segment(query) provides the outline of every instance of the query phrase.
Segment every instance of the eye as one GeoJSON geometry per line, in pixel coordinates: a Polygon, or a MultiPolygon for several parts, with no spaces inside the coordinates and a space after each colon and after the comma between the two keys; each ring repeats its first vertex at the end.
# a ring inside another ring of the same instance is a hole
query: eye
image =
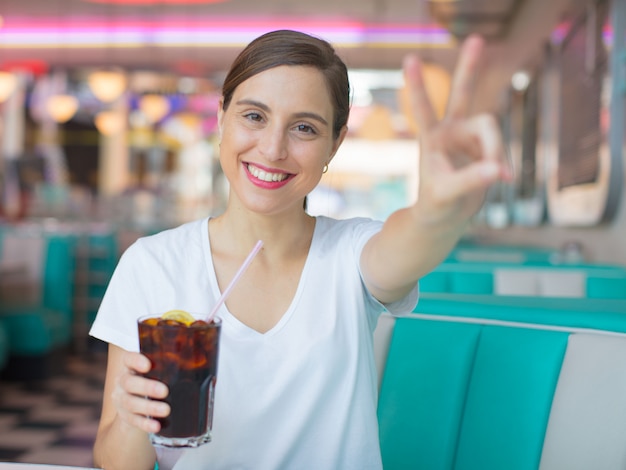
{"type": "Polygon", "coordinates": [[[314,135],[318,132],[311,126],[307,124],[302,123],[295,126],[295,130],[302,133],[314,135]]]}
{"type": "Polygon", "coordinates": [[[262,114],[260,114],[256,112],[251,112],[244,114],[244,117],[250,121],[259,122],[263,119],[261,115],[262,114]]]}

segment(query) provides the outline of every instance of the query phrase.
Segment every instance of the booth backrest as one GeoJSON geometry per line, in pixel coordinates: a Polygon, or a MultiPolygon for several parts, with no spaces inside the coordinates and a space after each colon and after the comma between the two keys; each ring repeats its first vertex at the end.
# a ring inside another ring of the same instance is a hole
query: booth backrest
{"type": "Polygon", "coordinates": [[[626,312],[619,318],[611,312],[593,328],[594,312],[572,314],[572,325],[567,324],[568,311],[561,311],[561,321],[555,324],[529,322],[518,310],[508,315],[505,309],[499,318],[487,318],[472,314],[464,315],[451,303],[454,315],[420,313],[419,304],[415,314],[395,319],[387,315],[381,317],[375,336],[378,366],[381,376],[378,414],[384,469],[471,470],[586,470],[590,469],[611,470],[626,469],[626,334],[613,331],[626,331],[626,312]],[[579,328],[580,316],[587,314],[591,328],[579,328]]]}
{"type": "Polygon", "coordinates": [[[0,320],[9,333],[10,356],[33,356],[46,355],[52,351],[69,346],[73,333],[73,285],[75,258],[75,241],[73,237],[64,234],[20,231],[16,230],[3,233],[1,262],[8,266],[19,267],[13,274],[4,277],[0,294],[0,320]]]}
{"type": "Polygon", "coordinates": [[[42,302],[45,307],[53,310],[63,312],[71,318],[73,307],[73,288],[75,268],[75,238],[63,235],[53,235],[47,237],[47,246],[44,271],[43,270],[42,285],[43,289],[42,296],[42,302]]]}

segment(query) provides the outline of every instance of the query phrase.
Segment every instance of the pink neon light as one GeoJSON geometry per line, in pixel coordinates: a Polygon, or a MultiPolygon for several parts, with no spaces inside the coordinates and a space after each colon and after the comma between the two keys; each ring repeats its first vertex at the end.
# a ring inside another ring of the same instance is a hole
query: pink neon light
{"type": "Polygon", "coordinates": [[[5,18],[0,34],[8,30],[30,28],[34,30],[49,29],[55,30],[61,28],[62,30],[89,29],[93,28],[107,30],[136,29],[161,29],[165,25],[170,29],[184,28],[189,29],[217,29],[222,30],[237,29],[275,29],[291,27],[314,27],[322,29],[331,29],[381,31],[396,31],[447,32],[439,25],[407,23],[366,23],[350,20],[309,20],[298,18],[283,18],[279,20],[245,19],[219,18],[213,17],[209,19],[183,18],[174,16],[150,21],[127,19],[104,20],[100,18],[87,17],[57,18],[47,18],[43,19],[14,17],[5,18]]]}
{"type": "MultiPolygon", "coordinates": [[[[560,44],[565,38],[571,29],[573,24],[571,21],[564,21],[555,27],[551,34],[551,38],[556,44],[560,44]]],[[[613,41],[613,34],[612,25],[609,23],[604,23],[602,30],[602,37],[606,45],[608,46],[612,45],[613,41]]]]}
{"type": "Polygon", "coordinates": [[[344,44],[432,44],[449,45],[453,42],[449,32],[437,25],[406,23],[401,24],[379,23],[365,23],[352,20],[309,20],[298,18],[267,19],[251,18],[188,18],[175,16],[146,20],[127,18],[116,20],[88,17],[34,19],[23,17],[6,18],[0,33],[0,45],[10,46],[14,45],[29,46],[46,43],[82,45],[106,42],[112,44],[179,44],[191,41],[206,44],[237,44],[249,41],[251,36],[275,29],[292,29],[306,31],[325,36],[332,41],[344,44]]]}

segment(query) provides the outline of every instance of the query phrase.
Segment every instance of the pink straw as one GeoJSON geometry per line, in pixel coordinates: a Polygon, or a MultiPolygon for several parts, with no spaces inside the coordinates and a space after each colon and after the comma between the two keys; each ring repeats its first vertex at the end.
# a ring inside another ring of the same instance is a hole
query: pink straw
{"type": "Polygon", "coordinates": [[[210,314],[208,316],[206,320],[207,324],[211,322],[214,316],[221,306],[225,301],[227,297],[257,254],[263,246],[263,242],[259,240],[254,247],[245,260],[231,281],[218,300],[210,314]]]}

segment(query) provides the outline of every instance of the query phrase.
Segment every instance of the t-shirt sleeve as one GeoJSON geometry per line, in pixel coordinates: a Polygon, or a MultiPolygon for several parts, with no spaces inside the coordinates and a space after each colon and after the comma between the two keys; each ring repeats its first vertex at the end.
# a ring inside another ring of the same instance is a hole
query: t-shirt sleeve
{"type": "MultiPolygon", "coordinates": [[[[419,284],[416,282],[414,287],[407,295],[400,299],[391,303],[381,303],[372,295],[368,292],[370,299],[376,306],[381,307],[393,315],[401,315],[411,313],[415,308],[417,304],[419,296],[419,284]]],[[[384,222],[366,219],[361,219],[354,225],[354,245],[357,258],[359,260],[363,249],[368,240],[382,229],[383,223],[384,222]]],[[[363,275],[360,272],[362,280],[363,275]]]]}
{"type": "Polygon", "coordinates": [[[111,278],[95,319],[89,333],[93,337],[131,351],[139,351],[137,324],[137,318],[150,313],[149,292],[147,292],[146,279],[147,272],[142,269],[145,261],[140,239],[124,252],[111,278]]]}
{"type": "Polygon", "coordinates": [[[393,315],[404,315],[413,312],[417,305],[419,298],[419,285],[417,281],[414,286],[410,292],[403,298],[391,303],[383,304],[383,305],[388,312],[393,315]]]}

